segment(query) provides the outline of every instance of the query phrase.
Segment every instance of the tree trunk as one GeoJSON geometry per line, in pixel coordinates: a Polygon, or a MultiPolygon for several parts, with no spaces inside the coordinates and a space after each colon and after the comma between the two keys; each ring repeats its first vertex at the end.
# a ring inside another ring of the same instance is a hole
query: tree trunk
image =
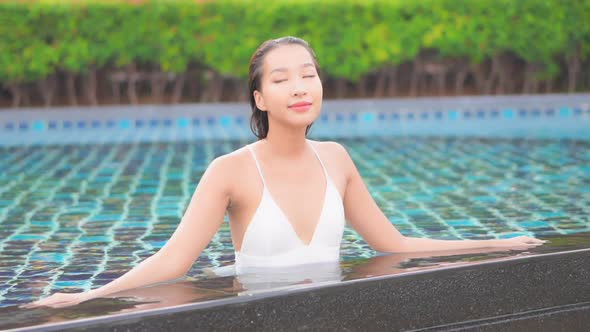
{"type": "Polygon", "coordinates": [[[152,96],[152,100],[158,103],[162,103],[164,92],[166,81],[165,73],[164,73],[157,69],[155,69],[150,75],[150,89],[152,96]]]}
{"type": "Polygon", "coordinates": [[[249,98],[248,93],[247,83],[240,79],[236,79],[237,99],[237,101],[248,101],[249,98]]]}
{"type": "Polygon", "coordinates": [[[516,58],[512,57],[507,54],[502,55],[498,60],[499,60],[497,68],[498,72],[498,83],[496,87],[496,94],[502,94],[511,92],[517,90],[513,88],[514,84],[515,76],[514,68],[516,68],[518,64],[515,64],[516,58]]]}
{"type": "Polygon", "coordinates": [[[194,76],[189,78],[188,82],[189,86],[189,92],[188,94],[191,101],[198,101],[203,99],[203,95],[204,91],[201,91],[200,77],[194,77],[194,76]]]}
{"type": "Polygon", "coordinates": [[[223,78],[220,74],[213,70],[208,70],[205,74],[207,79],[206,86],[205,90],[201,96],[201,102],[219,102],[221,98],[223,91],[222,92],[223,86],[223,78]]]}
{"type": "Polygon", "coordinates": [[[577,80],[578,74],[580,70],[580,57],[577,48],[574,53],[566,57],[566,62],[568,73],[568,92],[571,93],[575,92],[577,87],[577,80]]]}
{"type": "Polygon", "coordinates": [[[497,54],[494,54],[491,59],[491,67],[489,75],[486,80],[484,87],[484,94],[492,94],[492,90],[493,91],[495,86],[498,79],[498,75],[500,63],[499,57],[501,57],[497,54]]]}
{"type": "Polygon", "coordinates": [[[446,78],[446,70],[442,70],[441,72],[437,73],[436,78],[438,94],[440,96],[444,95],[445,86],[446,78]]]}
{"type": "Polygon", "coordinates": [[[116,71],[109,74],[109,78],[111,83],[112,93],[114,103],[119,104],[121,103],[121,86],[127,79],[128,78],[126,73],[121,71],[116,71]]]}
{"type": "MultiPolygon", "coordinates": [[[[204,87],[202,87],[202,92],[200,96],[200,102],[209,102],[211,98],[212,82],[214,78],[214,74],[215,75],[213,71],[206,68],[203,74],[204,84],[204,87]]],[[[198,85],[202,85],[203,82],[199,82],[202,83],[198,85]]]]}
{"type": "Polygon", "coordinates": [[[475,83],[475,89],[477,94],[483,94],[485,90],[485,88],[487,84],[487,79],[485,70],[485,66],[484,62],[479,64],[471,65],[471,71],[473,74],[474,79],[475,83]]]}
{"type": "Polygon", "coordinates": [[[29,84],[19,85],[19,89],[21,93],[21,104],[25,106],[31,106],[32,104],[30,98],[30,96],[34,93],[33,91],[35,88],[33,84],[29,84]]]}
{"type": "Polygon", "coordinates": [[[362,76],[357,85],[358,87],[358,91],[359,97],[363,98],[367,97],[368,85],[368,76],[367,74],[362,76]]]}
{"type": "Polygon", "coordinates": [[[538,71],[538,65],[533,63],[527,62],[525,68],[525,80],[523,86],[523,93],[528,94],[534,93],[538,92],[539,80],[536,75],[538,71]]]}
{"type": "Polygon", "coordinates": [[[397,66],[393,66],[388,69],[386,73],[387,75],[387,96],[392,97],[397,95],[397,78],[398,68],[397,66]]]}
{"type": "Polygon", "coordinates": [[[529,69],[529,65],[528,62],[525,66],[524,78],[522,90],[522,94],[530,94],[531,92],[531,86],[529,69]]]}
{"type": "Polygon", "coordinates": [[[502,66],[499,68],[498,77],[498,82],[496,86],[495,93],[496,94],[503,94],[509,89],[506,89],[507,85],[508,85],[507,81],[509,80],[507,77],[506,72],[508,69],[502,66]]]}
{"type": "Polygon", "coordinates": [[[10,92],[12,96],[12,107],[16,108],[20,106],[22,98],[22,92],[18,84],[14,83],[10,83],[6,86],[10,92]]]}
{"type": "MultiPolygon", "coordinates": [[[[421,63],[418,59],[418,58],[414,60],[412,70],[410,85],[410,96],[414,97],[417,96],[418,92],[418,88],[420,83],[420,77],[422,72],[422,68],[421,63]]],[[[420,57],[420,55],[417,56],[420,57]]]]}
{"type": "Polygon", "coordinates": [[[336,81],[336,95],[338,99],[340,99],[344,97],[346,93],[346,83],[345,79],[341,78],[337,78],[336,81]]]}
{"type": "Polygon", "coordinates": [[[455,80],[455,95],[462,95],[465,87],[465,83],[469,70],[467,65],[462,65],[460,66],[462,67],[458,68],[455,80]]]}
{"type": "Polygon", "coordinates": [[[388,69],[383,68],[377,72],[377,75],[375,88],[373,93],[373,97],[376,98],[380,98],[384,96],[385,94],[385,89],[387,77],[386,76],[386,72],[384,72],[388,69]]]}
{"type": "Polygon", "coordinates": [[[178,74],[177,74],[174,80],[173,92],[172,94],[171,103],[176,104],[177,104],[181,101],[186,75],[185,73],[180,73],[178,74]]]}
{"type": "Polygon", "coordinates": [[[45,107],[50,107],[53,100],[55,89],[55,75],[49,75],[49,76],[38,81],[37,82],[37,86],[41,95],[45,107]]]}
{"type": "Polygon", "coordinates": [[[127,65],[126,70],[128,87],[127,88],[127,93],[129,100],[131,104],[136,105],[139,103],[137,94],[136,85],[136,81],[138,80],[138,76],[135,63],[130,63],[132,64],[127,65]]]}
{"type": "Polygon", "coordinates": [[[224,80],[222,75],[216,72],[215,71],[213,81],[211,93],[212,93],[212,102],[220,102],[224,91],[223,92],[224,84],[224,80]]]}
{"type": "Polygon", "coordinates": [[[553,79],[549,79],[545,80],[545,93],[552,93],[553,87],[553,79]]]}
{"type": "Polygon", "coordinates": [[[75,82],[75,74],[71,72],[67,71],[66,74],[66,91],[67,95],[70,105],[75,106],[77,106],[77,100],[75,82]]]}
{"type": "Polygon", "coordinates": [[[95,65],[91,65],[89,69],[88,73],[86,76],[85,83],[86,97],[91,105],[96,105],[98,104],[97,97],[97,70],[95,65]]]}

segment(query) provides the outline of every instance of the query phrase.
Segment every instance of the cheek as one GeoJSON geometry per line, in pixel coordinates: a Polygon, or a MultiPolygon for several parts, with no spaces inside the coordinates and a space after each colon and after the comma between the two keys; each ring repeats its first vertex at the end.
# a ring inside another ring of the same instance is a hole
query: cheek
{"type": "Polygon", "coordinates": [[[274,99],[278,96],[285,95],[283,94],[288,93],[287,85],[285,84],[271,84],[267,85],[267,97],[274,99]]]}
{"type": "Polygon", "coordinates": [[[265,91],[264,98],[266,104],[268,108],[273,109],[280,105],[284,104],[288,96],[288,92],[283,88],[279,85],[272,84],[265,87],[265,91]]]}
{"type": "Polygon", "coordinates": [[[323,87],[321,82],[318,77],[318,79],[314,82],[313,87],[313,91],[315,95],[322,96],[323,94],[323,87]]]}

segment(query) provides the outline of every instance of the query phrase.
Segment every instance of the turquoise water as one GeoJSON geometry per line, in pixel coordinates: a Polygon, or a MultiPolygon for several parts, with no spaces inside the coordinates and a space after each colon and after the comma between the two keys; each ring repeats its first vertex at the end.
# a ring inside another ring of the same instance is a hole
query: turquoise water
{"type": "MultiPolygon", "coordinates": [[[[198,140],[192,141],[0,147],[0,307],[23,303],[55,291],[78,291],[98,287],[116,278],[163,246],[176,227],[204,170],[212,159],[246,145],[250,140],[198,140]]],[[[445,239],[487,239],[527,235],[539,237],[590,232],[590,141],[585,139],[531,138],[494,138],[427,136],[401,136],[397,137],[337,138],[349,150],[379,207],[404,235],[445,239]]],[[[203,268],[228,264],[234,259],[228,225],[226,222],[188,274],[197,277],[203,275],[203,268]]],[[[342,247],[342,261],[374,256],[375,252],[351,229],[346,229],[342,247]]]]}

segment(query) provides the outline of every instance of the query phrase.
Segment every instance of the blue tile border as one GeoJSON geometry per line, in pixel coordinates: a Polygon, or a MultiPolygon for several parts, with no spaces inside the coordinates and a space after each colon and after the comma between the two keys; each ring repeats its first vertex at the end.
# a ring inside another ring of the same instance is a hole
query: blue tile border
{"type": "MultiPolygon", "coordinates": [[[[359,128],[407,123],[413,125],[433,125],[446,121],[457,124],[472,122],[493,121],[511,123],[518,121],[537,121],[557,119],[590,119],[590,95],[574,95],[485,97],[397,100],[365,100],[325,101],[321,117],[316,121],[319,125],[314,128],[325,126],[336,128],[340,125],[362,125],[359,128]]],[[[162,129],[173,129],[178,132],[192,128],[214,127],[229,130],[244,129],[249,133],[249,107],[245,104],[195,104],[170,106],[171,105],[133,107],[127,106],[83,108],[83,110],[70,108],[41,109],[0,111],[0,134],[25,135],[32,133],[39,135],[51,134],[56,135],[62,132],[86,132],[110,130],[127,131],[162,129]]]]}
{"type": "MultiPolygon", "coordinates": [[[[466,120],[496,119],[500,117],[504,119],[553,117],[557,113],[561,118],[583,116],[582,110],[578,107],[573,112],[571,108],[563,107],[558,112],[554,109],[549,109],[544,112],[534,109],[530,110],[521,109],[516,112],[511,109],[505,109],[500,113],[497,109],[476,111],[438,110],[417,112],[411,111],[401,112],[397,111],[389,112],[366,112],[352,113],[340,112],[333,114],[322,114],[319,120],[323,123],[340,123],[344,122],[355,123],[361,122],[366,123],[399,121],[466,120]]],[[[51,121],[34,119],[14,122],[12,121],[4,122],[1,127],[3,131],[13,131],[17,129],[21,131],[69,130],[80,129],[88,130],[110,128],[126,129],[151,127],[152,128],[171,127],[184,128],[201,125],[231,127],[235,125],[243,125],[250,120],[243,116],[221,115],[223,116],[194,117],[190,118],[185,117],[158,119],[154,118],[120,119],[71,120],[51,121]]]]}

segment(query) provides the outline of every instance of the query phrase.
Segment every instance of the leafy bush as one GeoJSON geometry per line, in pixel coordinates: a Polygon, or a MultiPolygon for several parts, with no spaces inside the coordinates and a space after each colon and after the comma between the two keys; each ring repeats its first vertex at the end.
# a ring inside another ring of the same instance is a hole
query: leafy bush
{"type": "Polygon", "coordinates": [[[6,86],[39,80],[57,72],[86,73],[90,67],[100,68],[108,65],[121,68],[131,64],[147,64],[158,67],[162,72],[183,73],[193,64],[209,68],[225,77],[246,78],[247,64],[253,51],[264,40],[285,35],[294,35],[307,39],[315,49],[324,72],[331,77],[354,81],[381,68],[394,66],[414,60],[425,50],[433,50],[441,57],[465,59],[473,64],[480,64],[499,54],[508,53],[525,62],[542,68],[538,74],[546,80],[560,76],[562,61],[585,61],[590,51],[590,0],[371,0],[285,0],[266,2],[251,0],[199,1],[154,1],[37,1],[0,3],[0,83],[6,86]]]}

